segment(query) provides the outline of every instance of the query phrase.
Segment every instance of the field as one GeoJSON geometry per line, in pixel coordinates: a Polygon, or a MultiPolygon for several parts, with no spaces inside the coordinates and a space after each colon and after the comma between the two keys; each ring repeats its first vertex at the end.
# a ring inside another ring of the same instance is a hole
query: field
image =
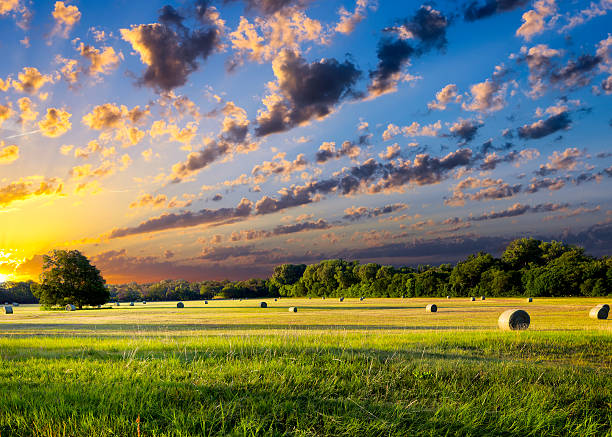
{"type": "Polygon", "coordinates": [[[17,307],[13,315],[0,314],[0,436],[138,436],[261,435],[483,435],[612,436],[612,321],[588,319],[588,309],[606,299],[565,298],[561,299],[493,299],[471,302],[464,298],[442,299],[345,299],[307,299],[265,299],[269,308],[258,308],[260,300],[187,302],[182,310],[169,301],[71,312],[41,311],[34,304],[17,307]],[[524,308],[531,315],[531,327],[525,332],[500,332],[497,327],[498,314],[509,308],[524,308]],[[437,303],[440,311],[432,314],[424,311],[426,303],[437,303]],[[289,306],[298,306],[298,313],[288,313],[289,306]]]}

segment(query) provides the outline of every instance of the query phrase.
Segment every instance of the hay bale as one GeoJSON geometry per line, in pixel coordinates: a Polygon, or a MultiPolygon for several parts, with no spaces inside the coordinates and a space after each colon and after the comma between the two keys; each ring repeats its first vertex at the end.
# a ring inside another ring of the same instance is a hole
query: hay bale
{"type": "Polygon", "coordinates": [[[260,308],[267,308],[267,303],[265,302],[260,302],[260,308]]]}
{"type": "Polygon", "coordinates": [[[604,320],[608,318],[609,312],[605,305],[598,305],[590,310],[589,315],[589,317],[594,318],[592,319],[604,320]]]}
{"type": "Polygon", "coordinates": [[[426,306],[426,312],[437,312],[437,305],[433,304],[430,304],[426,306]]]}
{"type": "Polygon", "coordinates": [[[101,305],[97,305],[97,308],[100,309],[101,307],[101,305]]]}
{"type": "Polygon", "coordinates": [[[486,299],[484,295],[480,297],[480,300],[484,301],[486,299]]]}
{"type": "Polygon", "coordinates": [[[343,302],[344,301],[344,297],[340,297],[339,300],[341,302],[343,302]]]}
{"type": "Polygon", "coordinates": [[[178,302],[176,306],[178,307],[176,308],[184,308],[184,304],[182,302],[178,302]]]}
{"type": "Polygon", "coordinates": [[[16,302],[14,302],[13,301],[12,306],[17,307],[19,307],[20,304],[16,302]]]}
{"type": "Polygon", "coordinates": [[[298,311],[297,307],[289,307],[288,311],[291,312],[295,313],[296,312],[298,311]]]}
{"type": "Polygon", "coordinates": [[[134,302],[130,302],[129,306],[134,306],[134,302]]]}
{"type": "Polygon", "coordinates": [[[530,297],[528,299],[527,297],[527,302],[530,303],[534,300],[532,299],[534,298],[530,297]]]}
{"type": "Polygon", "coordinates": [[[448,294],[446,298],[448,299],[451,299],[451,296],[449,295],[448,294]]]}
{"type": "Polygon", "coordinates": [[[363,301],[364,299],[363,295],[361,298],[360,296],[360,301],[363,301]]]}
{"type": "Polygon", "coordinates": [[[276,303],[277,299],[277,298],[275,298],[274,300],[276,303]]]}
{"type": "Polygon", "coordinates": [[[4,308],[5,315],[6,314],[13,314],[13,307],[9,305],[5,305],[4,308]]]}
{"type": "Polygon", "coordinates": [[[518,309],[511,309],[506,311],[501,314],[498,320],[498,325],[500,329],[505,330],[524,330],[528,328],[530,324],[530,316],[526,311],[518,309]]]}
{"type": "Polygon", "coordinates": [[[475,297],[470,297],[472,298],[469,300],[474,301],[476,300],[475,297]]]}
{"type": "Polygon", "coordinates": [[[120,306],[120,303],[119,302],[115,302],[115,304],[116,306],[120,306]]]}
{"type": "Polygon", "coordinates": [[[71,304],[67,304],[65,307],[65,310],[68,311],[75,311],[76,309],[76,307],[75,306],[71,304]]]}
{"type": "Polygon", "coordinates": [[[206,300],[205,299],[204,304],[208,304],[208,301],[206,300]]]}
{"type": "Polygon", "coordinates": [[[144,305],[148,304],[147,303],[147,302],[143,300],[142,303],[144,305]]]}

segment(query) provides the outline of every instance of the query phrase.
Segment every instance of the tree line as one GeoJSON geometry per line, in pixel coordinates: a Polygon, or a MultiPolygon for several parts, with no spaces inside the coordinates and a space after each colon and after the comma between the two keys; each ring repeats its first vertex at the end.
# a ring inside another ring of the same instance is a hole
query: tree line
{"type": "MultiPolygon", "coordinates": [[[[587,255],[583,248],[556,241],[547,242],[531,238],[513,240],[498,258],[484,252],[473,254],[455,265],[445,264],[436,266],[398,267],[338,259],[326,260],[313,264],[283,264],[275,267],[270,278],[235,281],[231,280],[190,282],[183,280],[163,280],[155,283],[110,285],[104,285],[106,291],[98,294],[108,301],[157,301],[211,299],[215,297],[229,298],[286,297],[382,297],[459,296],[484,295],[493,297],[510,296],[554,297],[569,296],[603,296],[612,294],[612,256],[598,258],[587,255]]],[[[35,303],[42,297],[48,300],[54,288],[42,285],[57,277],[48,270],[41,275],[41,285],[32,281],[16,283],[7,282],[0,285],[0,302],[35,303]]]]}

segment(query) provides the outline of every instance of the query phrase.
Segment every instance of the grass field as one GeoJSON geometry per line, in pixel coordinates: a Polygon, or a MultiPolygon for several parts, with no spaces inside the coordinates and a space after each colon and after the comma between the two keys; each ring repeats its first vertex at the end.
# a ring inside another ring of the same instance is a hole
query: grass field
{"type": "Polygon", "coordinates": [[[612,436],[612,321],[588,319],[589,308],[608,299],[565,298],[561,299],[493,299],[471,302],[464,298],[442,299],[347,299],[343,302],[329,299],[265,299],[268,309],[258,308],[259,300],[235,301],[185,302],[185,308],[177,309],[175,303],[150,303],[72,312],[40,311],[37,306],[22,305],[11,315],[0,314],[0,436],[129,436],[145,436],[254,435],[483,435],[612,436]],[[507,308],[524,308],[531,315],[531,327],[525,332],[502,332],[497,329],[497,317],[507,308]],[[438,313],[424,313],[427,302],[439,305],[438,313]],[[288,313],[289,306],[298,306],[298,313],[288,313]]]}

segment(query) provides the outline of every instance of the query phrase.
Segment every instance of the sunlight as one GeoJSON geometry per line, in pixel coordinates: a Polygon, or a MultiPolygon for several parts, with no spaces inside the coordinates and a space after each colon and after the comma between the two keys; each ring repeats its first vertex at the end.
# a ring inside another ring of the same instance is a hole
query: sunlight
{"type": "Polygon", "coordinates": [[[9,281],[11,276],[7,274],[0,273],[0,284],[5,282],[9,281]]]}

